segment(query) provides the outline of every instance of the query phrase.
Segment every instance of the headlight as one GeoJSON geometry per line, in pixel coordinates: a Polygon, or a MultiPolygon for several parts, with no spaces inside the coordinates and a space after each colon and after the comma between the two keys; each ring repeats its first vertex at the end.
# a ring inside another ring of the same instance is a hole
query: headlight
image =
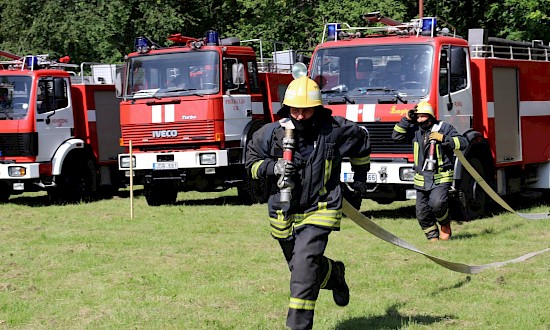
{"type": "Polygon", "coordinates": [[[413,169],[409,167],[401,167],[399,170],[399,174],[400,180],[405,181],[414,181],[414,175],[415,173],[413,169]]]}
{"type": "MultiPolygon", "coordinates": [[[[121,156],[119,162],[120,160],[120,167],[123,168],[130,168],[130,156],[121,156]]],[[[132,156],[132,167],[135,168],[136,166],[136,160],[135,156],[132,156]]]]}
{"type": "Polygon", "coordinates": [[[214,153],[203,153],[199,155],[200,165],[215,165],[216,163],[216,154],[214,153]]]}
{"type": "Polygon", "coordinates": [[[22,177],[26,175],[26,169],[25,167],[17,166],[10,166],[8,169],[8,173],[10,177],[22,177]]]}

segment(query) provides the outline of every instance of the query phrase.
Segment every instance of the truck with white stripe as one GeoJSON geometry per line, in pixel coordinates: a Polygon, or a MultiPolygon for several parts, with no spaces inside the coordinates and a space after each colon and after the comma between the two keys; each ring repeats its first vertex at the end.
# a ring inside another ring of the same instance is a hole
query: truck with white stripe
{"type": "Polygon", "coordinates": [[[116,157],[122,150],[118,142],[120,137],[119,114],[119,101],[115,96],[114,78],[115,66],[106,64],[84,63],[80,65],[68,63],[70,57],[64,57],[56,61],[49,59],[47,55],[29,56],[22,57],[1,51],[0,55],[10,60],[0,62],[0,202],[7,202],[10,196],[29,191],[47,191],[52,201],[61,203],[74,202],[97,197],[99,192],[112,192],[122,185],[123,179],[118,170],[116,157]]]}
{"type": "Polygon", "coordinates": [[[267,183],[249,179],[244,168],[244,159],[246,146],[253,133],[264,124],[277,119],[275,113],[280,109],[285,90],[292,79],[290,72],[292,63],[263,62],[263,53],[259,62],[253,48],[234,38],[220,38],[217,31],[208,31],[204,38],[192,38],[176,34],[169,37],[171,45],[162,47],[145,37],[136,38],[136,51],[126,57],[125,66],[118,76],[119,85],[122,144],[128,150],[118,156],[119,169],[129,176],[131,172],[136,183],[144,185],[144,194],[149,205],[174,204],[180,191],[214,191],[237,187],[242,202],[265,202],[270,192],[267,183]]]}
{"type": "MultiPolygon", "coordinates": [[[[397,122],[420,101],[430,101],[438,119],[451,124],[468,139],[470,144],[463,154],[485,181],[489,182],[501,196],[515,194],[526,188],[539,189],[546,193],[550,190],[550,84],[548,79],[550,72],[549,48],[540,41],[520,42],[488,37],[483,29],[470,29],[468,41],[455,34],[447,23],[434,17],[426,17],[402,23],[383,17],[378,12],[362,15],[365,20],[378,26],[352,27],[343,23],[330,23],[325,25],[322,42],[315,48],[309,68],[309,76],[320,84],[324,104],[336,114],[355,121],[369,129],[372,149],[371,168],[368,177],[369,191],[364,197],[383,203],[416,198],[413,187],[413,152],[411,144],[397,144],[392,141],[392,130],[397,122]]],[[[455,218],[469,219],[483,214],[488,199],[473,177],[457,161],[452,192],[455,218]]],[[[354,181],[349,162],[343,169],[341,177],[344,182],[354,181]]]]}

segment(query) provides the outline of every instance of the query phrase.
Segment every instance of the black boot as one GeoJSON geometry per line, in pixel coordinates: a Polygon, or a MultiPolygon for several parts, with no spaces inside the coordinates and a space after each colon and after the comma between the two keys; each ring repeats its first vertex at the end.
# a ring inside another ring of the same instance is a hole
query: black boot
{"type": "Polygon", "coordinates": [[[349,304],[350,295],[349,294],[349,288],[345,280],[345,267],[343,263],[339,261],[335,261],[333,264],[334,280],[333,285],[333,298],[335,303],[339,306],[345,306],[349,304]]]}

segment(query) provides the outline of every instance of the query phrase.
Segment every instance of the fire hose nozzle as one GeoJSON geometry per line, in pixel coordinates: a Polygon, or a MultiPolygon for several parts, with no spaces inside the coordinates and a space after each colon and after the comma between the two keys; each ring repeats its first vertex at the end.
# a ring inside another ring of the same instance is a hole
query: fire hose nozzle
{"type": "MultiPolygon", "coordinates": [[[[283,145],[283,159],[284,159],[292,163],[293,159],[294,139],[294,130],[289,128],[285,128],[285,134],[282,141],[283,145]]],[[[289,177],[281,176],[277,183],[280,190],[280,203],[289,203],[291,199],[292,195],[292,189],[294,188],[294,184],[289,177]]]]}
{"type": "Polygon", "coordinates": [[[435,171],[436,161],[434,158],[435,148],[436,141],[434,140],[430,140],[429,156],[428,157],[425,162],[424,168],[428,171],[435,171]]]}

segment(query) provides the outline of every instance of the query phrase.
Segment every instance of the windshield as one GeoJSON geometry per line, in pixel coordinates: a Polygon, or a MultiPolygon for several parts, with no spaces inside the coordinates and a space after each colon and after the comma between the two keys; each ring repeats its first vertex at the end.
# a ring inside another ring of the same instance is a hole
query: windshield
{"type": "Polygon", "coordinates": [[[23,119],[28,113],[32,80],[32,77],[15,76],[0,76],[0,120],[23,119]]]}
{"type": "Polygon", "coordinates": [[[208,94],[214,94],[219,92],[219,54],[212,51],[196,51],[194,52],[187,52],[153,55],[136,57],[128,59],[128,71],[125,96],[133,98],[148,97],[156,97],[197,94],[201,95],[208,94]]]}
{"type": "Polygon", "coordinates": [[[429,45],[412,44],[380,45],[331,48],[321,49],[314,55],[311,76],[320,86],[325,103],[334,97],[353,99],[366,98],[360,102],[369,103],[368,99],[370,95],[374,104],[380,95],[391,95],[403,98],[418,98],[429,94],[433,59],[433,48],[429,45]]]}

